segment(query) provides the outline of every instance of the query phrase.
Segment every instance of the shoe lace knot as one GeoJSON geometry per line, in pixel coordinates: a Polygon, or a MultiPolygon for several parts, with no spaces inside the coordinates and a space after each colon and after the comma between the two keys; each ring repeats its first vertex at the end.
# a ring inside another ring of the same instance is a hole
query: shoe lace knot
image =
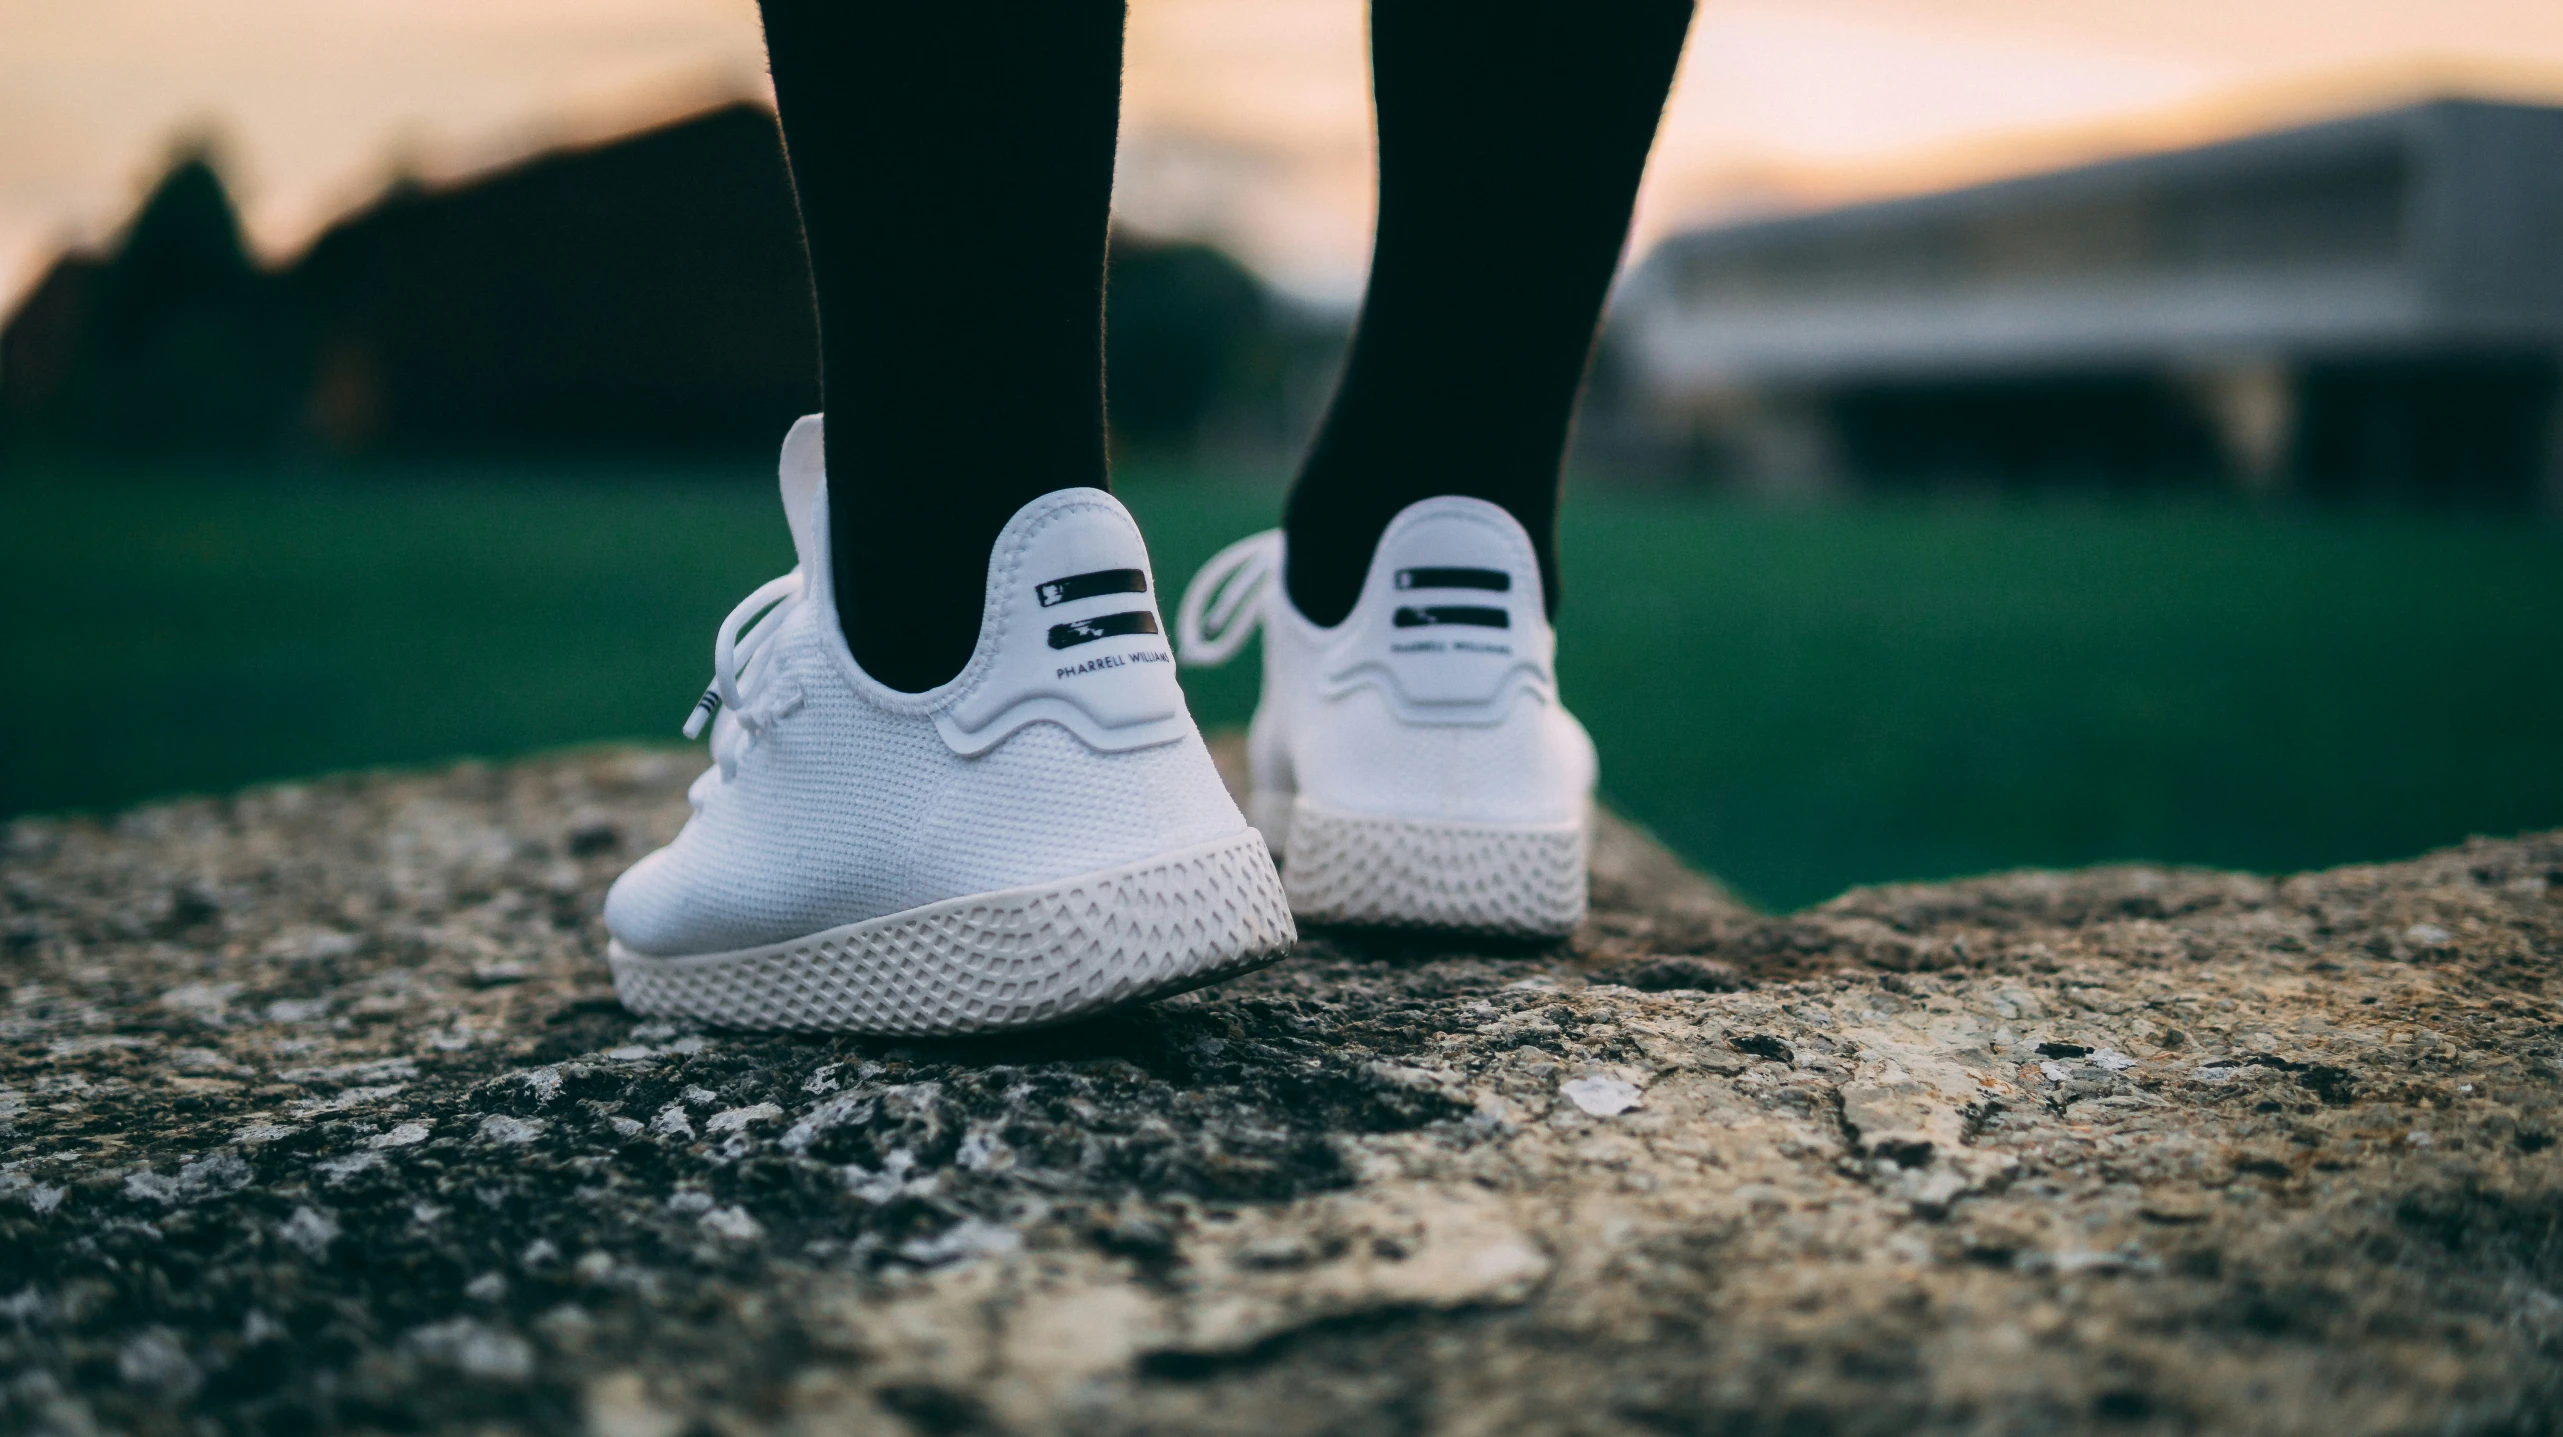
{"type": "Polygon", "coordinates": [[[711,728],[710,750],[724,781],[735,776],[739,761],[759,736],[802,705],[799,685],[774,678],[775,663],[765,660],[768,645],[804,593],[802,576],[798,568],[757,588],[728,614],[715,633],[712,680],[681,728],[688,740],[701,736],[707,725],[711,728]]]}
{"type": "Polygon", "coordinates": [[[1223,548],[1199,569],[1184,591],[1177,618],[1177,659],[1186,666],[1217,666],[1231,660],[1260,627],[1264,609],[1262,598],[1277,579],[1283,550],[1281,530],[1275,529],[1252,535],[1223,548]]]}

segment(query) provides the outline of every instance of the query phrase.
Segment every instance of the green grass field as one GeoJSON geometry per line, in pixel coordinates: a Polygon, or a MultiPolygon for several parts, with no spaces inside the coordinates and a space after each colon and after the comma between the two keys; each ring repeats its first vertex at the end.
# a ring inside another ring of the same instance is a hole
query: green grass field
{"type": "MultiPolygon", "coordinates": [[[[2409,515],[2262,515],[2217,508],[1887,504],[1782,512],[1696,498],[1577,492],[1564,527],[1563,684],[1602,748],[1606,795],[1693,859],[1767,905],[1800,906],[1857,882],[2134,858],[2282,869],[2408,854],[2465,836],[2563,823],[2563,530],[2409,515]]],[[[0,486],[0,598],[8,613],[0,726],[0,812],[102,807],[274,777],[630,737],[670,739],[707,674],[712,626],[740,596],[791,563],[770,481],[757,471],[474,465],[349,474],[20,464],[0,486]]],[[[1170,592],[1218,545],[1274,519],[1275,484],[1141,471],[1123,482],[1170,592]]],[[[1255,667],[1186,676],[1205,725],[1242,723],[1252,706],[1255,667]]]]}

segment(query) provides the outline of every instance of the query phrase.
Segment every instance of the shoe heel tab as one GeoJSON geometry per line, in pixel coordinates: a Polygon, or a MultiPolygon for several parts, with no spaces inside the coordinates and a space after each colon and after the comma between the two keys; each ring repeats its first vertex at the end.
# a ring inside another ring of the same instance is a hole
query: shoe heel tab
{"type": "Polygon", "coordinates": [[[1050,491],[1022,505],[1001,530],[991,552],[1000,556],[1031,533],[1057,523],[1116,523],[1126,529],[1134,542],[1140,538],[1136,520],[1116,496],[1106,490],[1090,486],[1077,486],[1050,491]]]}
{"type": "Polygon", "coordinates": [[[1384,533],[1395,534],[1406,524],[1446,518],[1460,518],[1492,522],[1519,538],[1526,546],[1529,542],[1528,532],[1509,510],[1494,502],[1473,496],[1443,495],[1417,501],[1400,510],[1390,521],[1384,533]]]}
{"type": "Polygon", "coordinates": [[[1540,611],[1545,601],[1536,550],[1525,527],[1508,510],[1490,501],[1468,496],[1437,496],[1408,505],[1390,521],[1377,545],[1363,591],[1365,603],[1416,587],[1433,576],[1471,587],[1501,583],[1501,592],[1527,597],[1529,610],[1540,611]],[[1477,570],[1493,571],[1501,580],[1470,576],[1477,570]]]}

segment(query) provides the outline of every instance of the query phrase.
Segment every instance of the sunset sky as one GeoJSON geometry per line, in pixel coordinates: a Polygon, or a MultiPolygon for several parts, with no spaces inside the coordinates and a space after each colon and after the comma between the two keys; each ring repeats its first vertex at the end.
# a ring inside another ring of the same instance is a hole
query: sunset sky
{"type": "MultiPolygon", "coordinates": [[[[1642,205],[1639,242],[1685,223],[1946,184],[2450,91],[2563,101],[2563,4],[2532,0],[1708,0],[1697,23],[1642,205]]],[[[594,138],[736,95],[766,93],[753,0],[0,0],[0,304],[9,301],[59,247],[108,237],[182,137],[211,137],[238,189],[257,243],[279,257],[396,172],[456,176],[558,142],[594,138]]],[[[1299,292],[1338,299],[1357,292],[1368,240],[1370,164],[1361,0],[1133,0],[1118,205],[1124,218],[1150,229],[1214,237],[1299,292]]]]}

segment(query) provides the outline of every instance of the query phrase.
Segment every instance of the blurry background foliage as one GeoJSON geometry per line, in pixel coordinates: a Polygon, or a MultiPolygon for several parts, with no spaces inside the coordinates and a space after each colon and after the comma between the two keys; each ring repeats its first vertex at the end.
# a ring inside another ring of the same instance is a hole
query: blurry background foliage
{"type": "MultiPolygon", "coordinates": [[[[1562,682],[1602,747],[1606,796],[1760,902],[1795,907],[1854,883],[2131,858],[2279,869],[2405,855],[2436,843],[2563,822],[2563,543],[2547,522],[2555,357],[2531,344],[2174,373],[2123,363],[1783,384],[1674,387],[1687,313],[1721,314],[1720,263],[1762,267],[1787,230],[1668,247],[1636,272],[1600,353],[1563,524],[1562,682]]],[[[214,163],[182,154],[112,246],[63,256],[0,332],[0,666],[0,813],[88,808],[329,770],[673,734],[706,674],[712,623],[748,588],[792,562],[772,493],[772,448],[791,417],[815,407],[815,337],[771,116],[744,104],[440,188],[397,184],[275,269],[252,259],[214,163]]],[[[1320,413],[1351,316],[1280,295],[1215,247],[1116,234],[1107,337],[1117,482],[1149,533],[1165,601],[1220,544],[1276,521],[1291,454],[1320,413]]],[[[1244,723],[1257,681],[1252,659],[1185,679],[1206,726],[1244,723]]]]}

